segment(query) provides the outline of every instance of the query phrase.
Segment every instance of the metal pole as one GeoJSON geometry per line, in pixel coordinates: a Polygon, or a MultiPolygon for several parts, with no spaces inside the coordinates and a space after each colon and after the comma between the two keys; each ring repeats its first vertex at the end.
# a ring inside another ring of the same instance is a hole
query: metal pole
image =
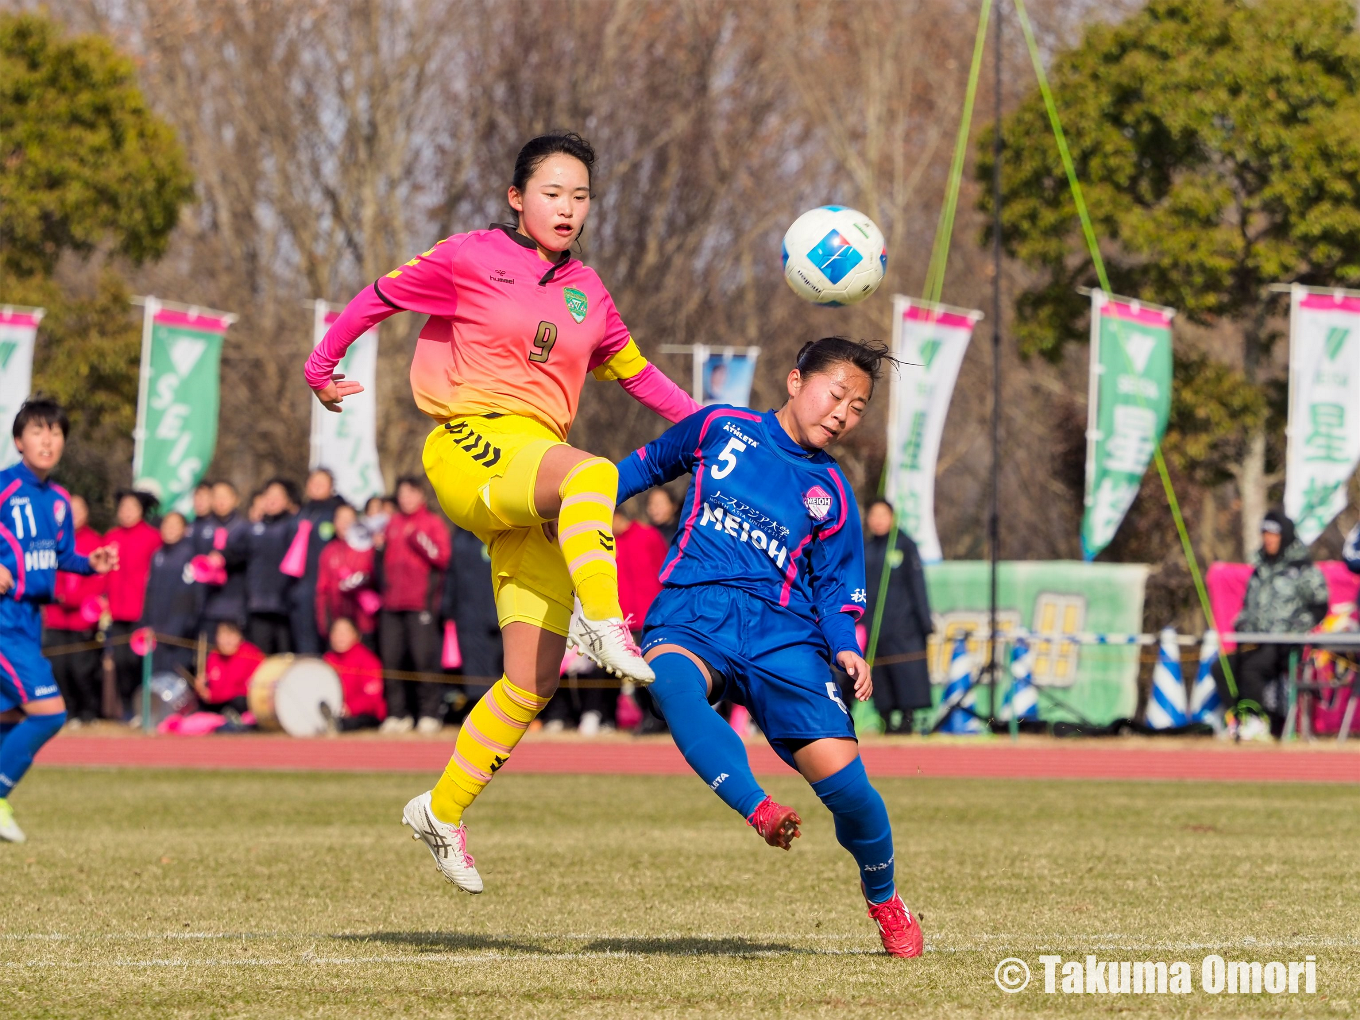
{"type": "Polygon", "coordinates": [[[990,592],[989,605],[988,670],[990,686],[989,715],[991,721],[997,717],[998,669],[997,641],[998,581],[1000,551],[999,542],[999,421],[1001,398],[1001,287],[1002,257],[1002,196],[1001,173],[1002,151],[1002,38],[1004,3],[997,5],[994,47],[994,92],[995,124],[993,144],[993,171],[992,180],[994,215],[993,230],[993,324],[992,332],[993,404],[991,420],[991,503],[989,517],[990,592]]]}

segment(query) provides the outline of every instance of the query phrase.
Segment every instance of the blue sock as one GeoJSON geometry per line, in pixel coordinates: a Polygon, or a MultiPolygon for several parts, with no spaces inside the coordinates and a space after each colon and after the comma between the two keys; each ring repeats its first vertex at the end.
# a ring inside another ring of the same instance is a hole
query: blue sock
{"type": "Polygon", "coordinates": [[[871,903],[885,902],[894,894],[894,856],[892,835],[888,816],[882,798],[870,783],[861,759],[857,758],[837,773],[811,784],[812,788],[834,817],[837,839],[852,855],[858,864],[866,896],[871,903]]]}
{"type": "Polygon", "coordinates": [[[744,744],[728,723],[707,703],[705,677],[691,659],[679,653],[666,653],[650,661],[657,678],[647,689],[667,722],[679,750],[696,773],[729,806],[746,819],[766,796],[752,774],[744,744]]]}
{"type": "Polygon", "coordinates": [[[13,727],[0,744],[0,797],[8,797],[14,787],[28,770],[38,750],[59,731],[67,719],[67,713],[29,716],[13,727]]]}

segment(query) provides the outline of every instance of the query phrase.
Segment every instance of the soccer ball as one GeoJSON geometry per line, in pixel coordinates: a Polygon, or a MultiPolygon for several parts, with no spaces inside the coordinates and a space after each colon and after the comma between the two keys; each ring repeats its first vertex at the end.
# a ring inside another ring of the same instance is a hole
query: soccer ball
{"type": "Polygon", "coordinates": [[[857,303],[874,292],[883,279],[887,260],[884,238],[876,224],[866,215],[848,207],[831,205],[809,210],[798,217],[785,234],[782,247],[784,275],[789,285],[800,297],[817,304],[837,306],[857,303]]]}

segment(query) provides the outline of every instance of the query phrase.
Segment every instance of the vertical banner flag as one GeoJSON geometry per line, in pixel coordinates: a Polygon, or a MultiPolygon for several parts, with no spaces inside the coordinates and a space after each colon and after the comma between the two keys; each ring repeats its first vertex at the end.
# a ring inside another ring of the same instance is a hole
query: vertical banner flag
{"type": "Polygon", "coordinates": [[[20,458],[9,438],[12,423],[20,407],[30,394],[32,367],[37,327],[45,312],[39,308],[4,306],[0,308],[0,430],[4,431],[0,439],[0,470],[9,467],[20,458]]]}
{"type": "Polygon", "coordinates": [[[214,454],[218,428],[220,360],[224,336],[237,316],[198,307],[172,304],[149,297],[142,299],[144,314],[138,406],[134,442],[133,485],[158,497],[162,510],[191,511],[193,488],[203,476],[214,454]]]}
{"type": "Polygon", "coordinates": [[[1352,292],[1315,291],[1297,285],[1291,288],[1290,346],[1286,462],[1285,513],[1295,522],[1298,538],[1306,545],[1312,544],[1348,502],[1347,484],[1360,459],[1360,294],[1352,292]]]}
{"type": "Polygon", "coordinates": [[[891,381],[888,433],[888,475],[886,495],[895,508],[899,523],[917,544],[922,560],[928,563],[943,559],[935,524],[934,495],[937,456],[955,381],[976,322],[982,318],[982,312],[956,309],[894,295],[893,354],[904,362],[891,381]]]}
{"type": "Polygon", "coordinates": [[[1098,289],[1091,292],[1092,301],[1085,506],[1081,537],[1084,559],[1091,560],[1109,544],[1137,494],[1143,476],[1166,429],[1170,409],[1173,368],[1171,322],[1175,310],[1106,294],[1098,289]]]}
{"type": "MultiPolygon", "coordinates": [[[[342,405],[344,411],[338,415],[329,411],[312,398],[310,468],[325,467],[333,473],[336,492],[356,507],[362,507],[369,497],[383,493],[376,438],[377,411],[376,380],[378,332],[375,328],[363,334],[351,344],[336,370],[347,379],[362,384],[365,392],[346,398],[342,405]]],[[[317,299],[314,305],[314,346],[319,345],[331,325],[339,316],[341,310],[317,299]]]]}
{"type": "Polygon", "coordinates": [[[693,347],[693,396],[700,405],[725,404],[742,407],[749,406],[756,365],[761,348],[754,346],[743,348],[724,347],[718,348],[700,344],[693,347]]]}

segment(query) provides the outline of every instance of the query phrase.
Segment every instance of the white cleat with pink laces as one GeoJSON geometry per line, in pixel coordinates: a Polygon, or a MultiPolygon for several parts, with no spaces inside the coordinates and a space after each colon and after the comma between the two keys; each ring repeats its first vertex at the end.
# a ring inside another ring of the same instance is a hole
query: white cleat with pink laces
{"type": "Polygon", "coordinates": [[[578,604],[569,624],[568,644],[578,653],[584,655],[611,674],[644,685],[655,681],[655,673],[644,660],[625,619],[617,617],[599,621],[587,619],[578,604]]]}
{"type": "Polygon", "coordinates": [[[454,825],[436,819],[431,810],[431,792],[427,791],[410,800],[404,808],[402,822],[413,830],[413,839],[422,840],[433,855],[437,868],[446,879],[462,890],[475,894],[483,892],[483,882],[475,867],[474,859],[467,851],[467,832],[465,823],[454,825]]]}

